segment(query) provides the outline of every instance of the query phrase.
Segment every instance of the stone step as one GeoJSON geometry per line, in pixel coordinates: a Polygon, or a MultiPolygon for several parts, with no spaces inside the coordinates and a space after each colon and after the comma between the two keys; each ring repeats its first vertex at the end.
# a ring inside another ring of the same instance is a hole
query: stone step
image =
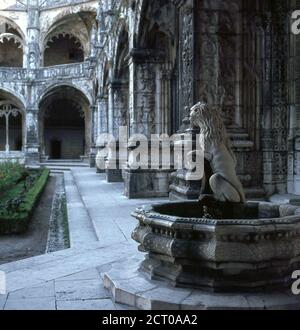
{"type": "Polygon", "coordinates": [[[80,162],[69,163],[65,162],[56,162],[58,163],[51,162],[53,163],[45,162],[47,163],[42,163],[38,164],[41,166],[54,167],[89,167],[89,164],[84,163],[80,162]]]}
{"type": "Polygon", "coordinates": [[[83,163],[83,161],[78,159],[50,159],[44,162],[45,163],[83,163]]]}
{"type": "Polygon", "coordinates": [[[60,172],[71,171],[72,168],[89,168],[89,164],[81,163],[40,163],[39,166],[42,167],[49,169],[52,172],[60,172]]]}

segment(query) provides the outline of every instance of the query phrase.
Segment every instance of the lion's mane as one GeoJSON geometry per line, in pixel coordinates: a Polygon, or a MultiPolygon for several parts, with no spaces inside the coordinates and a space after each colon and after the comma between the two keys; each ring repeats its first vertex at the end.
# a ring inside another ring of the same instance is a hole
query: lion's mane
{"type": "Polygon", "coordinates": [[[211,145],[217,147],[222,144],[226,145],[233,158],[236,160],[234,154],[232,150],[231,143],[229,138],[219,110],[217,107],[208,107],[206,103],[200,102],[191,108],[191,113],[190,117],[191,123],[194,127],[200,127],[200,134],[203,135],[206,146],[211,145]]]}

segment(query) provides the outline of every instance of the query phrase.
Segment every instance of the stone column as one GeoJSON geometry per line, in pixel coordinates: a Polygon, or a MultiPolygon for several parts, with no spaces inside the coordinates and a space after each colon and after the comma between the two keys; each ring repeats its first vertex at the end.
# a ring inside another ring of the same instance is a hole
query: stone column
{"type": "Polygon", "coordinates": [[[115,143],[109,144],[109,153],[106,165],[106,174],[108,183],[117,182],[123,182],[123,170],[126,164],[127,160],[127,141],[120,141],[119,130],[122,127],[128,127],[128,86],[124,82],[118,81],[114,81],[110,83],[109,90],[109,133],[113,135],[115,139],[115,143]]]}
{"type": "MultiPolygon", "coordinates": [[[[179,52],[178,56],[179,60],[179,88],[178,92],[179,106],[179,120],[182,124],[179,133],[182,134],[182,140],[185,140],[187,144],[192,144],[195,146],[197,132],[190,129],[189,113],[192,106],[196,103],[195,94],[196,83],[195,74],[196,63],[195,48],[196,44],[195,37],[195,27],[196,23],[195,18],[195,1],[193,0],[184,1],[180,0],[173,0],[178,12],[179,32],[179,52]]],[[[171,174],[171,184],[169,188],[170,192],[169,196],[171,200],[187,200],[198,199],[200,194],[201,182],[199,181],[192,181],[188,179],[188,170],[183,167],[182,169],[171,174]]],[[[183,149],[184,145],[179,139],[175,144],[174,148],[179,149],[183,149]]],[[[215,70],[215,61],[210,57],[207,61],[211,61],[208,66],[212,66],[215,70]]],[[[201,76],[205,75],[202,71],[201,76]]],[[[197,57],[201,54],[201,50],[197,57]]],[[[214,76],[211,77],[213,80],[214,76]]]]}
{"type": "MultiPolygon", "coordinates": [[[[171,170],[160,169],[159,163],[152,167],[150,161],[152,156],[150,151],[152,147],[150,143],[152,134],[163,133],[168,133],[163,131],[162,111],[166,109],[164,104],[166,95],[163,95],[164,87],[171,87],[163,78],[161,73],[163,64],[165,60],[164,54],[154,50],[137,49],[133,49],[130,54],[129,65],[130,82],[129,91],[130,132],[131,137],[136,134],[143,135],[148,141],[148,150],[149,156],[146,163],[141,163],[140,169],[131,169],[129,163],[124,172],[125,190],[125,195],[129,198],[140,198],[163,197],[168,196],[169,188],[169,180],[171,170]]],[[[135,143],[128,148],[131,155],[137,147],[135,143]]],[[[157,151],[160,152],[160,145],[157,151]]]]}
{"type": "MultiPolygon", "coordinates": [[[[288,13],[286,1],[282,0],[275,0],[267,15],[268,19],[265,31],[265,42],[266,60],[264,72],[265,76],[265,85],[263,98],[264,110],[263,152],[264,168],[264,186],[269,195],[276,193],[284,194],[287,192],[288,170],[288,97],[287,68],[286,57],[287,59],[288,42],[287,21],[288,13]]],[[[299,146],[295,145],[296,153],[299,146]]]]}
{"type": "Polygon", "coordinates": [[[96,144],[97,124],[97,116],[98,110],[97,105],[92,105],[94,106],[90,106],[91,122],[91,137],[90,135],[91,142],[89,154],[89,159],[90,167],[93,168],[96,166],[96,144]]]}
{"type": "Polygon", "coordinates": [[[96,146],[97,151],[96,162],[97,173],[105,173],[105,159],[103,159],[102,154],[103,149],[105,149],[107,144],[107,139],[103,137],[108,133],[108,97],[104,95],[101,95],[98,99],[98,128],[96,146]]]}
{"type": "Polygon", "coordinates": [[[40,42],[40,32],[39,9],[39,0],[28,0],[27,5],[28,15],[27,38],[28,42],[27,47],[27,56],[26,65],[27,69],[36,69],[40,67],[41,61],[41,54],[39,42],[40,42]]]}
{"type": "Polygon", "coordinates": [[[35,108],[27,108],[26,111],[26,137],[25,135],[26,141],[26,145],[25,149],[26,153],[26,164],[31,165],[35,165],[40,162],[39,156],[40,158],[39,147],[39,132],[38,115],[39,109],[35,108]]]}

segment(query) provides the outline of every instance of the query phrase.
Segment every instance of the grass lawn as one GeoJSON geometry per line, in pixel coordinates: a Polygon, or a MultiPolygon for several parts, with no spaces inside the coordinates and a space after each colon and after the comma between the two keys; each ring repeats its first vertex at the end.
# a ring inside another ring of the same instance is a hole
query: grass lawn
{"type": "Polygon", "coordinates": [[[18,234],[26,231],[33,211],[46,185],[49,175],[49,170],[45,169],[41,170],[27,170],[22,166],[14,164],[1,164],[0,167],[0,234],[18,234]]]}

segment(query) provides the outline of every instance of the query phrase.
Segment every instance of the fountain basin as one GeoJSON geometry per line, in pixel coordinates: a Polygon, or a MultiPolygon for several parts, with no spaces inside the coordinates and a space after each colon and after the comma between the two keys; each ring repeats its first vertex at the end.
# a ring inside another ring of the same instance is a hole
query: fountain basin
{"type": "Polygon", "coordinates": [[[289,205],[277,205],[269,203],[258,203],[250,202],[245,204],[223,203],[204,199],[200,202],[184,202],[160,204],[139,208],[132,214],[140,223],[133,233],[132,238],[139,243],[141,252],[148,252],[141,266],[141,270],[149,274],[152,279],[159,279],[166,280],[176,287],[189,287],[210,290],[216,292],[250,291],[280,288],[285,288],[290,285],[293,271],[300,269],[300,207],[289,205]]]}

